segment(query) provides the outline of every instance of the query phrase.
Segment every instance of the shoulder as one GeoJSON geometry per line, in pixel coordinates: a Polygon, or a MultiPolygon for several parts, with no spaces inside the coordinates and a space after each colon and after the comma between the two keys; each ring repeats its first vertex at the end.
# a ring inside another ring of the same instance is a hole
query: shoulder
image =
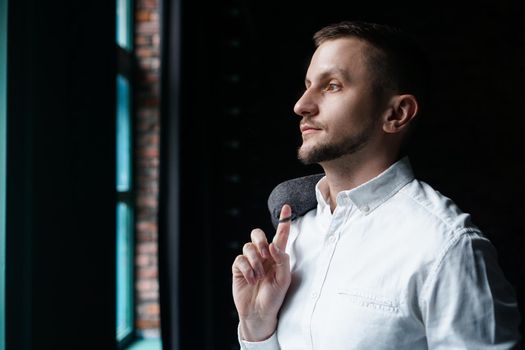
{"type": "Polygon", "coordinates": [[[463,211],[449,198],[443,195],[424,182],[413,180],[407,184],[388,200],[363,219],[363,226],[370,232],[382,237],[393,245],[399,246],[399,242],[404,242],[400,249],[406,254],[414,257],[413,261],[421,261],[423,266],[427,268],[443,259],[449,250],[461,248],[458,243],[461,239],[470,240],[485,239],[477,226],[472,222],[471,215],[463,211]],[[382,233],[388,231],[388,236],[382,233]]]}
{"type": "Polygon", "coordinates": [[[424,227],[435,228],[441,231],[453,235],[450,239],[463,234],[466,232],[479,232],[479,229],[472,221],[471,215],[463,211],[453,200],[437,191],[427,183],[417,180],[413,180],[400,190],[398,194],[398,199],[404,202],[406,210],[409,211],[409,217],[420,224],[425,224],[424,227]]]}

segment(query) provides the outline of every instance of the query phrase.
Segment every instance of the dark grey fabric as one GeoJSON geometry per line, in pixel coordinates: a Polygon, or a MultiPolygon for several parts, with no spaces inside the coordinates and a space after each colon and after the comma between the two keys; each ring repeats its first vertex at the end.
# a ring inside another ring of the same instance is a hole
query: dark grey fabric
{"type": "Polygon", "coordinates": [[[278,222],[281,209],[284,204],[289,204],[292,209],[292,221],[318,206],[315,191],[315,187],[317,183],[325,174],[316,174],[285,181],[276,186],[271,193],[268,200],[268,208],[270,212],[272,223],[276,229],[278,222]]]}

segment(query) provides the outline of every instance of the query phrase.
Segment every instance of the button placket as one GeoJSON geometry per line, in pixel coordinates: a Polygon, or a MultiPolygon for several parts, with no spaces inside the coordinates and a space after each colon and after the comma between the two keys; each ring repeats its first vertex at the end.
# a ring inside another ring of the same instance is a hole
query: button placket
{"type": "Polygon", "coordinates": [[[309,327],[308,331],[310,335],[311,345],[313,348],[313,343],[312,324],[316,306],[318,301],[321,297],[323,286],[327,276],[333,255],[337,246],[339,231],[346,221],[347,216],[350,214],[351,206],[348,206],[348,198],[343,198],[344,203],[336,208],[332,216],[332,219],[329,228],[326,233],[325,244],[319,257],[319,263],[315,279],[315,281],[312,286],[310,309],[310,316],[308,321],[309,327]]]}

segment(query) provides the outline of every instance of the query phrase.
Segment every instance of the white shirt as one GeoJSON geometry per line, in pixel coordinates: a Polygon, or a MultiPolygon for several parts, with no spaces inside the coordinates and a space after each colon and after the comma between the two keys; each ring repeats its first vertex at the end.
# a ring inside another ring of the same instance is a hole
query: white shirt
{"type": "Polygon", "coordinates": [[[453,202],[414,177],[408,159],[404,158],[375,178],[354,189],[338,193],[337,206],[333,214],[326,200],[328,192],[324,177],[316,186],[317,208],[293,222],[287,247],[291,260],[292,282],[280,312],[277,331],[264,342],[248,342],[240,340],[241,349],[274,350],[315,350],[452,349],[519,349],[519,314],[514,292],[498,267],[495,249],[491,244],[470,221],[470,216],[462,212],[453,202]]]}

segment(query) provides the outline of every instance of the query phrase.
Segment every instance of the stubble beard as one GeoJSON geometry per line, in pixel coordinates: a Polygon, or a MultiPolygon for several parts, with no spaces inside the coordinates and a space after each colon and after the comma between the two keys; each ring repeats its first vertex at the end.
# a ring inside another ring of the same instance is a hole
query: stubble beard
{"type": "Polygon", "coordinates": [[[369,141],[373,134],[375,123],[371,123],[370,125],[359,133],[345,138],[343,140],[331,142],[319,143],[309,148],[304,148],[304,143],[298,150],[297,154],[298,158],[303,164],[307,165],[330,161],[355,153],[362,149],[369,141]]]}

